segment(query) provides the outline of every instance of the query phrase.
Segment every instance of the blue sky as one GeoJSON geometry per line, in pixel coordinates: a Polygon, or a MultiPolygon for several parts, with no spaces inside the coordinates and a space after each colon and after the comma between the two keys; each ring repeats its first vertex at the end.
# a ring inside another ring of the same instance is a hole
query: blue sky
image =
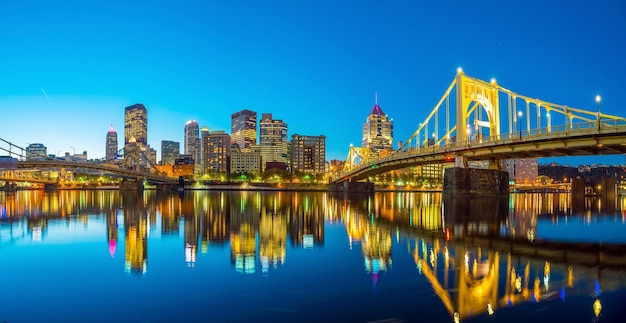
{"type": "MultiPolygon", "coordinates": [[[[90,158],[104,157],[106,133],[112,123],[123,141],[123,107],[142,102],[148,109],[148,143],[160,153],[160,140],[182,141],[185,122],[191,118],[213,130],[230,130],[230,115],[243,109],[270,114],[288,124],[288,135],[327,135],[327,159],[346,159],[349,144],[360,145],[362,126],[373,105],[376,90],[380,107],[394,120],[394,142],[407,139],[433,108],[461,65],[468,75],[488,80],[494,76],[501,85],[522,94],[561,104],[595,110],[594,95],[602,95],[602,112],[626,116],[623,100],[626,70],[626,4],[620,1],[351,1],[63,1],[3,0],[0,5],[0,109],[3,120],[0,137],[22,146],[32,143],[44,143],[50,153],[87,151],[90,158]]],[[[562,163],[624,163],[624,155],[607,158],[567,159],[562,163]]]]}

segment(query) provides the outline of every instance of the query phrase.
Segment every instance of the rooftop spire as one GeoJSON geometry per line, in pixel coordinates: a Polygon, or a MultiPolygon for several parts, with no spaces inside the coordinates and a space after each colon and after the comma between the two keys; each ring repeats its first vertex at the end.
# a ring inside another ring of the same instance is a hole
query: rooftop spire
{"type": "Polygon", "coordinates": [[[375,91],[375,105],[378,105],[377,100],[377,91],[375,91]]]}
{"type": "Polygon", "coordinates": [[[111,124],[109,130],[108,131],[109,133],[114,132],[116,132],[113,126],[113,124],[111,124]]]}

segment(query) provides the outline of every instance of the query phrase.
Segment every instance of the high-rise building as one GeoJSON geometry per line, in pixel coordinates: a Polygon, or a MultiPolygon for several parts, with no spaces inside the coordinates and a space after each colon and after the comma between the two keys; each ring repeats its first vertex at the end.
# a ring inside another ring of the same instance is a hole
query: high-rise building
{"type": "Polygon", "coordinates": [[[259,148],[263,165],[263,169],[265,169],[265,164],[269,162],[281,162],[288,163],[287,156],[287,124],[280,120],[274,120],[271,113],[263,113],[260,123],[260,127],[259,148]]]}
{"type": "Polygon", "coordinates": [[[115,160],[117,158],[118,144],[118,140],[117,133],[114,128],[112,123],[111,124],[106,136],[106,145],[105,156],[106,162],[110,162],[115,160]]]}
{"type": "Polygon", "coordinates": [[[143,170],[152,164],[151,161],[152,156],[150,152],[150,148],[147,142],[147,126],[148,122],[147,117],[147,108],[142,104],[135,104],[125,108],[124,133],[124,166],[132,169],[143,170]]]}
{"type": "Polygon", "coordinates": [[[205,167],[204,172],[229,172],[229,161],[231,149],[231,137],[224,131],[211,131],[208,135],[203,143],[203,151],[207,153],[204,155],[205,161],[205,167]]]}
{"type": "Polygon", "coordinates": [[[208,145],[204,144],[208,141],[208,137],[210,133],[210,131],[209,127],[204,126],[200,128],[200,150],[201,160],[197,162],[200,166],[202,173],[206,172],[206,167],[208,164],[208,151],[205,149],[208,149],[208,145]]]}
{"type": "Polygon", "coordinates": [[[326,136],[305,136],[294,134],[291,140],[291,168],[292,172],[312,173],[323,174],[325,170],[326,163],[325,158],[326,149],[325,148],[325,142],[326,136]]]}
{"type": "Polygon", "coordinates": [[[238,146],[242,152],[247,152],[251,150],[251,146],[256,145],[257,132],[256,128],[257,122],[257,116],[256,112],[245,109],[231,115],[231,130],[232,142],[238,146]]]}
{"type": "Polygon", "coordinates": [[[371,112],[368,116],[363,126],[362,143],[362,148],[370,148],[373,152],[377,153],[382,150],[389,150],[393,149],[393,119],[389,119],[388,115],[385,114],[379,106],[377,102],[377,96],[376,94],[375,104],[371,112]]]}
{"type": "Polygon", "coordinates": [[[161,140],[161,165],[174,165],[175,159],[179,157],[180,153],[180,143],[175,141],[171,141],[161,140]]]}
{"type": "Polygon", "coordinates": [[[45,160],[47,157],[47,147],[40,143],[32,143],[27,146],[25,150],[26,152],[26,159],[29,160],[45,160]]]}
{"type": "Polygon", "coordinates": [[[195,164],[200,164],[200,148],[199,144],[200,140],[199,133],[199,127],[197,121],[193,120],[188,120],[185,126],[184,141],[184,150],[185,150],[184,154],[191,155],[194,160],[195,164]]]}
{"type": "Polygon", "coordinates": [[[147,128],[148,122],[147,115],[147,111],[146,107],[142,104],[135,104],[125,108],[125,118],[124,125],[125,123],[124,136],[124,144],[127,145],[131,140],[131,138],[134,138],[134,142],[140,145],[147,145],[147,128]]]}

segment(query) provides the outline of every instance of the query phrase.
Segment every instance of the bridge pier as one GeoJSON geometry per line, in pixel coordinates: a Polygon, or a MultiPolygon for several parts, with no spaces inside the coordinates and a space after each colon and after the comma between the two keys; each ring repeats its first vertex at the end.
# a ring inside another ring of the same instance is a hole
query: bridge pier
{"type": "Polygon", "coordinates": [[[332,192],[361,193],[369,193],[374,192],[374,183],[370,182],[352,182],[346,181],[348,182],[344,182],[336,184],[328,184],[328,190],[332,192]]]}
{"type": "Polygon", "coordinates": [[[56,192],[58,189],[58,185],[53,183],[46,183],[48,184],[44,184],[44,191],[47,192],[56,192]]]}
{"type": "Polygon", "coordinates": [[[142,191],[144,190],[143,181],[141,180],[127,180],[125,179],[121,181],[119,185],[119,189],[122,191],[142,191]]]}
{"type": "Polygon", "coordinates": [[[484,196],[508,196],[509,192],[509,183],[508,172],[492,169],[481,169],[454,167],[445,170],[444,175],[444,179],[443,194],[449,196],[473,197],[484,196]]]}
{"type": "Polygon", "coordinates": [[[9,192],[13,192],[17,191],[17,184],[12,182],[8,182],[8,180],[3,187],[2,185],[2,191],[9,192]]]}

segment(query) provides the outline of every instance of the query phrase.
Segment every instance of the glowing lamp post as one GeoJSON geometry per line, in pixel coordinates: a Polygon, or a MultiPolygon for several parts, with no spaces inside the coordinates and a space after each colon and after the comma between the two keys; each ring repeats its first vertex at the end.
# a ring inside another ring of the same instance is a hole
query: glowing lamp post
{"type": "Polygon", "coordinates": [[[601,121],[600,114],[600,107],[601,97],[600,95],[596,95],[595,100],[597,104],[597,127],[599,131],[600,129],[600,119],[601,121]]]}
{"type": "Polygon", "coordinates": [[[521,140],[522,133],[521,126],[522,118],[523,114],[522,111],[518,111],[518,125],[519,137],[521,140]]]}

